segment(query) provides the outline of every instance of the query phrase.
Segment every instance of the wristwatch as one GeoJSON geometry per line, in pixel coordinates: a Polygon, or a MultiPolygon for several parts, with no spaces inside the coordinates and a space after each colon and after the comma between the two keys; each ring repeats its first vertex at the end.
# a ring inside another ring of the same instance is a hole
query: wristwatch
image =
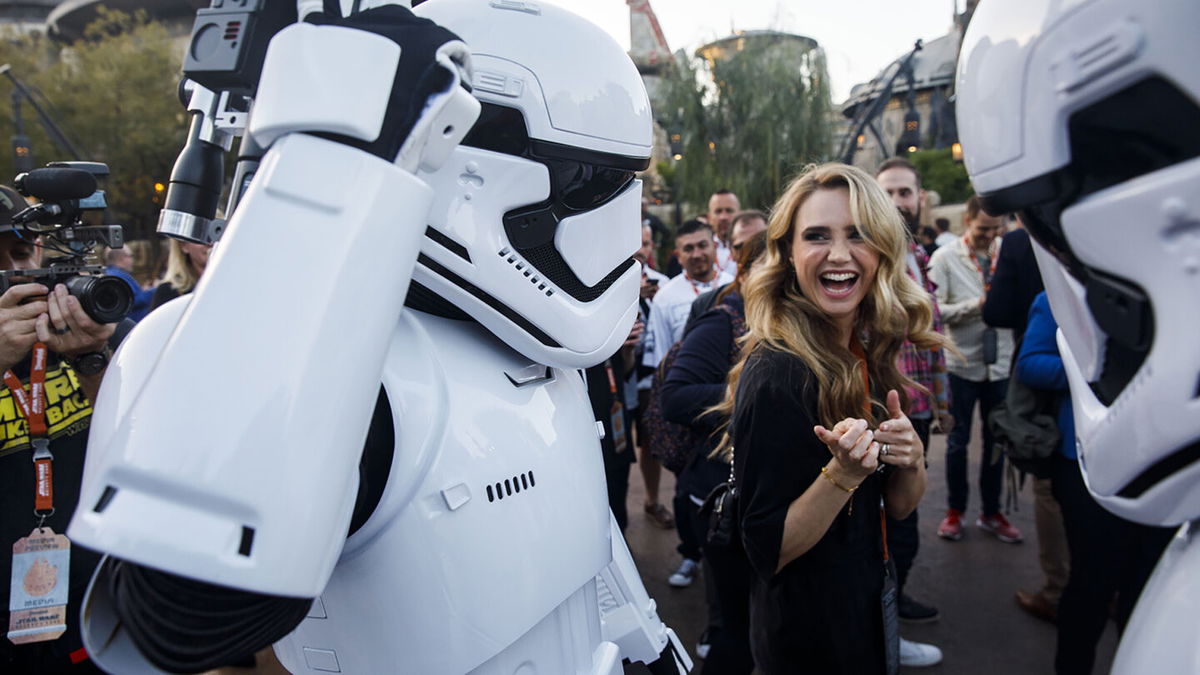
{"type": "Polygon", "coordinates": [[[109,350],[106,347],[104,350],[81,354],[71,358],[68,360],[71,366],[79,375],[88,376],[96,375],[104,371],[110,360],[109,350]]]}

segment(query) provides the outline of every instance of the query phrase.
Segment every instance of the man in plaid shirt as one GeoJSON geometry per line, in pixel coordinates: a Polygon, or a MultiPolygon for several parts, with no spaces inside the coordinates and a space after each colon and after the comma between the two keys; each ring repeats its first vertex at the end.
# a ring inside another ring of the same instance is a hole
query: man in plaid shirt
{"type": "MultiPolygon", "coordinates": [[[[949,390],[945,354],[940,350],[920,350],[906,341],[902,346],[898,358],[898,366],[902,373],[925,388],[929,393],[911,387],[907,389],[909,408],[907,412],[909,418],[924,421],[918,432],[922,437],[923,443],[928,444],[928,437],[935,410],[941,433],[947,433],[953,425],[953,418],[950,412],[949,390]]],[[[925,273],[928,263],[927,257],[922,248],[911,241],[911,254],[916,260],[921,272],[920,277],[915,277],[910,269],[909,274],[929,292],[934,311],[933,327],[936,332],[944,334],[944,329],[934,292],[934,286],[925,273]]]]}
{"type": "MultiPolygon", "coordinates": [[[[948,432],[954,421],[950,413],[949,386],[944,352],[940,350],[921,350],[906,341],[899,354],[898,367],[904,374],[923,387],[925,391],[914,388],[907,389],[909,406],[906,412],[923,443],[928,447],[930,432],[935,416],[942,432],[948,432]]],[[[909,254],[907,258],[907,271],[929,294],[934,310],[934,329],[940,333],[944,332],[932,282],[927,277],[928,259],[923,249],[916,243],[915,233],[919,226],[921,205],[924,193],[920,186],[920,174],[911,163],[901,158],[894,158],[884,162],[876,172],[876,179],[892,199],[910,231],[909,254]]],[[[907,518],[899,522],[889,517],[887,522],[888,542],[897,567],[900,618],[912,622],[927,622],[936,620],[939,615],[937,608],[915,601],[902,591],[919,547],[917,510],[907,518]]],[[[901,660],[904,665],[931,665],[936,662],[931,653],[923,662],[906,661],[902,643],[901,660]]]]}

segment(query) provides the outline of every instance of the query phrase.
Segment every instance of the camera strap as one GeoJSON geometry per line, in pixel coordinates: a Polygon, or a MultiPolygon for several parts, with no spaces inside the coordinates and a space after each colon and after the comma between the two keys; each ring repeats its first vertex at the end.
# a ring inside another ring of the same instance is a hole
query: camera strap
{"type": "Polygon", "coordinates": [[[16,644],[53,640],[65,633],[69,584],[70,542],[65,535],[54,533],[52,529],[44,526],[45,520],[54,514],[52,457],[45,421],[45,381],[48,353],[46,345],[39,341],[33,346],[29,392],[11,369],[4,372],[3,379],[17,405],[18,412],[26,418],[32,445],[35,470],[35,489],[34,512],[37,524],[29,535],[18,539],[13,545],[13,554],[8,639],[16,644]]]}

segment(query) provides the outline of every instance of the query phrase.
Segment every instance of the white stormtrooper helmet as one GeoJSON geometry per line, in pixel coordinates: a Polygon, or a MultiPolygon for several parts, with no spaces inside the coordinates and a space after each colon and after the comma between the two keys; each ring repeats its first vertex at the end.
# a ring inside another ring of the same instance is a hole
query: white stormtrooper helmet
{"type": "Polygon", "coordinates": [[[640,246],[640,182],[634,174],[648,165],[652,144],[650,104],[637,69],[614,40],[595,25],[554,5],[510,0],[430,0],[414,11],[452,30],[470,46],[474,68],[473,91],[484,107],[476,125],[439,171],[422,176],[437,192],[412,284],[412,296],[423,309],[433,295],[461,310],[529,358],[546,365],[575,368],[590,366],[614,353],[627,336],[635,317],[641,270],[631,256],[640,246]]]}
{"type": "Polygon", "coordinates": [[[1194,33],[1200,22],[1200,4],[1194,0],[983,0],[964,37],[958,72],[958,124],[969,174],[989,213],[1017,212],[1043,250],[1037,252],[1053,310],[1060,325],[1059,345],[1071,386],[1081,463],[1090,490],[1106,508],[1125,518],[1149,524],[1173,525],[1200,516],[1200,233],[1200,45],[1194,33]]]}

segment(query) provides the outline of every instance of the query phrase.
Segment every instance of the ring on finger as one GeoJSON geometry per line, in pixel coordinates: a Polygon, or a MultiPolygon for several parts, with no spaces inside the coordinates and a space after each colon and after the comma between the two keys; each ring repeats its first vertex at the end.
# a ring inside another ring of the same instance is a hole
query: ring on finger
{"type": "Polygon", "coordinates": [[[55,328],[53,333],[61,335],[71,331],[70,327],[71,326],[67,325],[61,328],[55,328]]]}
{"type": "Polygon", "coordinates": [[[890,444],[886,443],[883,443],[880,449],[880,455],[885,456],[889,455],[890,451],[890,444]]]}

